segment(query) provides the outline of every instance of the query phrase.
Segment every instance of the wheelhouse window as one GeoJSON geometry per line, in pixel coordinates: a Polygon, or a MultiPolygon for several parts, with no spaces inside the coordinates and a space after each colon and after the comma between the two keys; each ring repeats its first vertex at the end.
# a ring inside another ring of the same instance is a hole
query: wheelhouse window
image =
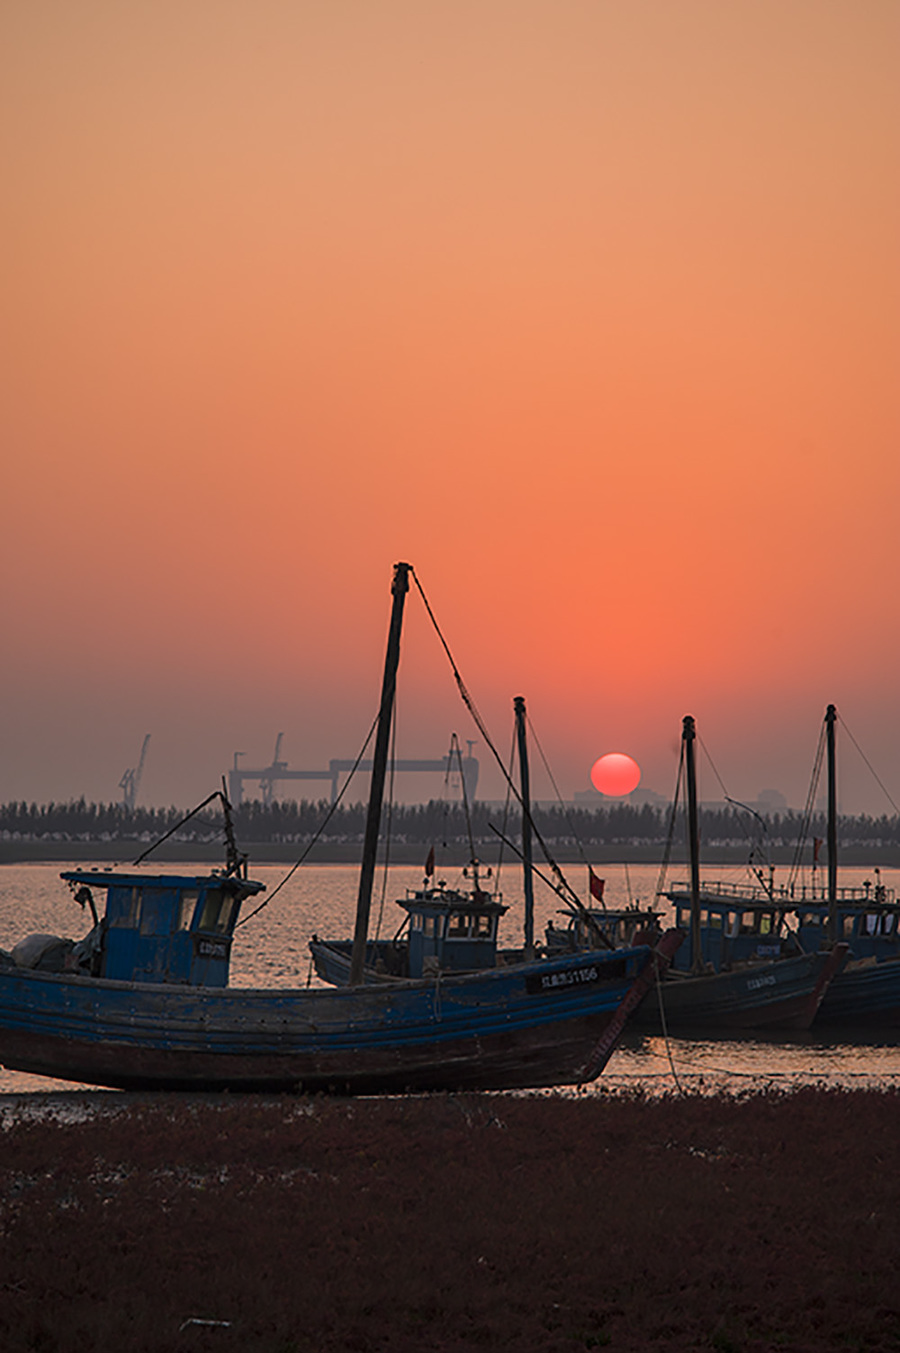
{"type": "Polygon", "coordinates": [[[466,913],[454,912],[448,917],[447,934],[448,938],[459,938],[468,936],[469,932],[469,918],[466,913]]]}
{"type": "Polygon", "coordinates": [[[230,895],[223,894],[220,889],[211,889],[206,892],[198,929],[207,932],[227,933],[230,929],[236,905],[236,899],[230,895]]]}
{"type": "Polygon", "coordinates": [[[177,929],[182,930],[190,930],[199,895],[199,890],[184,889],[181,894],[179,905],[178,922],[177,929]]]}
{"type": "Polygon", "coordinates": [[[141,888],[133,887],[129,889],[117,889],[117,898],[119,905],[119,910],[111,921],[111,925],[116,928],[136,929],[140,925],[141,907],[141,888]]]}
{"type": "Polygon", "coordinates": [[[475,937],[483,937],[490,938],[493,927],[493,918],[489,915],[477,915],[472,918],[472,935],[475,937]]]}

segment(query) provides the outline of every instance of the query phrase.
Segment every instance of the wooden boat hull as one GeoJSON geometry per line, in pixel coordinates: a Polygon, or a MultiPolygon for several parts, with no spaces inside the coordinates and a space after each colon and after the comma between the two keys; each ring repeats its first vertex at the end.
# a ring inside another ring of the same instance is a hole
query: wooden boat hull
{"type": "Polygon", "coordinates": [[[440,1090],[529,1088],[577,1082],[629,994],[634,1005],[636,984],[651,982],[655,955],[643,945],[623,953],[570,955],[563,959],[467,975],[359,988],[284,990],[218,989],[111,981],[80,976],[5,969],[0,972],[0,1063],[10,1069],[116,1088],[278,1090],[376,1093],[440,1090]]]}
{"type": "Polygon", "coordinates": [[[826,992],[817,1017],[817,1024],[865,1023],[886,1026],[900,1025],[900,957],[879,962],[849,963],[845,969],[833,979],[826,992]]]}
{"type": "Polygon", "coordinates": [[[670,1032],[693,1031],[735,1031],[773,1028],[799,1030],[808,1029],[815,1018],[832,980],[846,959],[847,946],[838,946],[829,953],[810,953],[752,965],[726,972],[687,976],[670,973],[655,992],[650,993],[633,1019],[639,1028],[659,1030],[663,1029],[663,1017],[660,1013],[660,998],[663,1006],[665,1028],[670,1032]]]}

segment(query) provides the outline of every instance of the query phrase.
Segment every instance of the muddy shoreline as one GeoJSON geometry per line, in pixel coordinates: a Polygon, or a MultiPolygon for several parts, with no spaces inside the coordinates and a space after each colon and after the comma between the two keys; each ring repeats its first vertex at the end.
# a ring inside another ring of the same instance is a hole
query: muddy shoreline
{"type": "Polygon", "coordinates": [[[404,1099],[100,1095],[18,1096],[4,1100],[0,1160],[0,1336],[4,1350],[162,1349],[395,1351],[633,1349],[896,1349],[900,1344],[900,1298],[896,1294],[900,1223],[900,1094],[816,1089],[735,1097],[437,1095],[404,1099]]]}

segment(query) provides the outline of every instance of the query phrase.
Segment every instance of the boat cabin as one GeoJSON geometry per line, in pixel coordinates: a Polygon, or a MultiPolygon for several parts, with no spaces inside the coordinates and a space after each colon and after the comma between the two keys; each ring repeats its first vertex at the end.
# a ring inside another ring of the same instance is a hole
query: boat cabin
{"type": "MultiPolygon", "coordinates": [[[[845,888],[837,890],[837,941],[843,941],[850,945],[850,959],[867,959],[881,961],[900,957],[900,904],[896,900],[893,890],[881,888],[878,896],[870,889],[845,888]]],[[[802,900],[794,912],[801,941],[805,948],[815,949],[828,941],[829,909],[827,899],[802,900]]]]}
{"type": "Polygon", "coordinates": [[[493,896],[477,889],[470,893],[437,887],[411,891],[396,904],[407,911],[409,919],[408,950],[408,975],[413,978],[431,975],[437,972],[460,972],[491,968],[496,965],[499,918],[509,909],[493,896]]]}
{"type": "Polygon", "coordinates": [[[205,877],[173,875],[123,874],[97,870],[73,870],[61,874],[81,904],[89,903],[94,914],[93,889],[106,890],[106,911],[86,940],[81,942],[82,960],[93,975],[114,980],[220,987],[227,986],[233,931],[244,899],[264,890],[264,884],[214,872],[205,877]]]}
{"type": "MultiPolygon", "coordinates": [[[[799,951],[797,939],[785,924],[785,908],[764,895],[757,897],[718,894],[704,890],[700,894],[701,959],[704,966],[718,972],[743,964],[777,959],[799,951]]],[[[691,935],[691,903],[689,890],[673,889],[665,894],[675,906],[675,925],[687,935],[691,935]]],[[[691,946],[686,942],[676,954],[673,965],[676,969],[690,970],[692,963],[691,946]]]]}
{"type": "Polygon", "coordinates": [[[576,913],[567,909],[556,913],[568,919],[565,927],[558,927],[551,918],[545,930],[545,948],[549,956],[570,952],[607,947],[620,948],[646,943],[655,943],[661,932],[659,927],[660,913],[635,905],[623,908],[589,909],[576,913]]]}

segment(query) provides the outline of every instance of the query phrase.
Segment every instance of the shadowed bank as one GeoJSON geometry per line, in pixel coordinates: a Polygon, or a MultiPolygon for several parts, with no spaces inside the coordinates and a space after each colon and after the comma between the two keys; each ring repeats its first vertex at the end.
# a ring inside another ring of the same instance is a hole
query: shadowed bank
{"type": "Polygon", "coordinates": [[[895,1348],[900,1340],[900,1301],[895,1297],[900,1193],[895,1164],[900,1137],[897,1094],[811,1090],[789,1095],[719,1098],[448,1096],[358,1100],[209,1097],[61,1096],[43,1103],[60,1108],[29,1116],[24,1096],[6,1118],[0,1176],[2,1291],[0,1337],[5,1350],[94,1348],[260,1350],[644,1349],[895,1348]]]}

